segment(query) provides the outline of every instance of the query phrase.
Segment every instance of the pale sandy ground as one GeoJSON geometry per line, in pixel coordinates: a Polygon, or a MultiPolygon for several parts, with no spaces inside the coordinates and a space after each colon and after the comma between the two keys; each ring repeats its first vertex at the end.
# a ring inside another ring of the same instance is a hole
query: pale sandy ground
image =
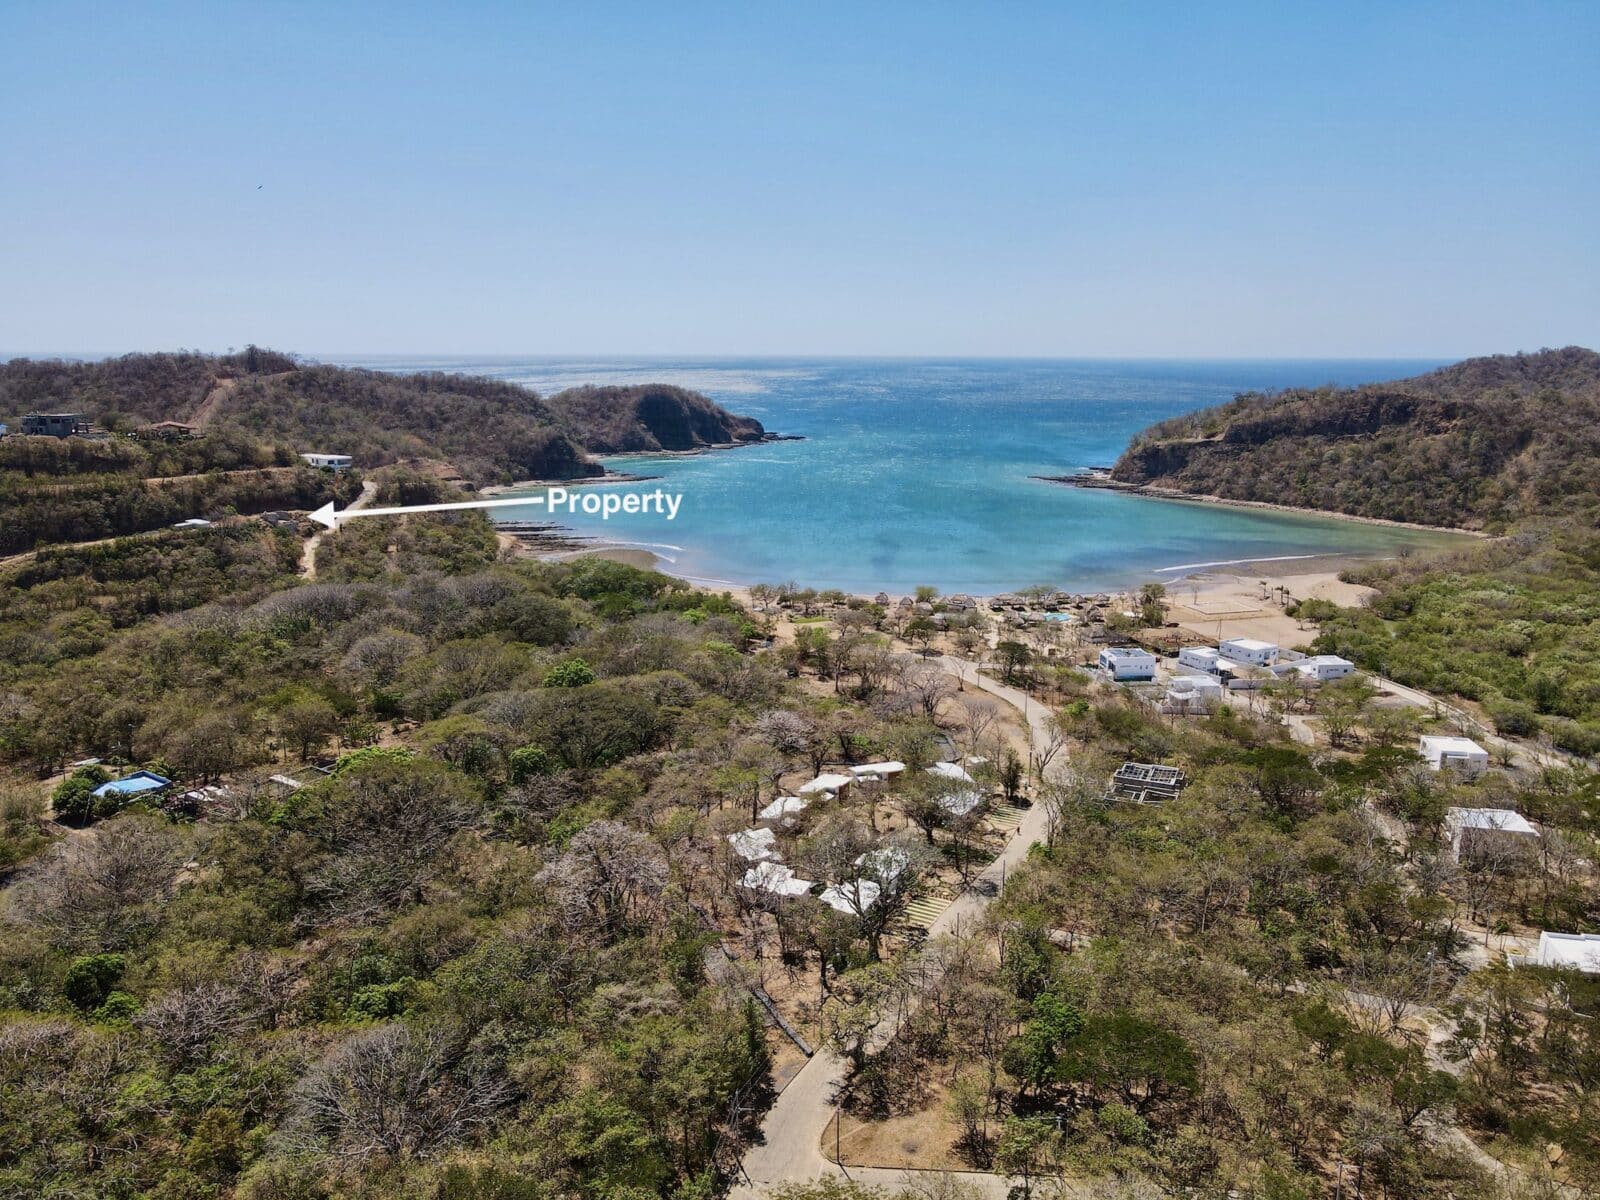
{"type": "Polygon", "coordinates": [[[1373,589],[1340,580],[1339,572],[1358,560],[1337,556],[1322,556],[1288,562],[1247,564],[1198,573],[1168,584],[1169,617],[1184,629],[1212,641],[1234,637],[1251,637],[1292,648],[1308,641],[1315,635],[1315,627],[1285,614],[1285,592],[1289,601],[1322,598],[1344,606],[1357,606],[1376,593],[1373,589]]]}

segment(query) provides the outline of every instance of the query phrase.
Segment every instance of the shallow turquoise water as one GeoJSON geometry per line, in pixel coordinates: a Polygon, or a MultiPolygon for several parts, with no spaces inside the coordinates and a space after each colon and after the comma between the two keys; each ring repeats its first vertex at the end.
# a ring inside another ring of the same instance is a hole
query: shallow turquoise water
{"type": "MultiPolygon", "coordinates": [[[[611,461],[617,469],[661,478],[653,483],[605,485],[621,490],[682,492],[682,507],[675,522],[660,516],[576,517],[564,522],[581,534],[655,550],[680,575],[740,583],[793,580],[820,587],[903,592],[920,583],[983,595],[1043,583],[1069,590],[1093,590],[1176,576],[1193,565],[1322,553],[1380,553],[1441,540],[1438,535],[1318,517],[1151,499],[1049,484],[1031,478],[1112,462],[1134,432],[1157,420],[1227,399],[1240,390],[1393,379],[1438,365],[1414,361],[1251,362],[855,360],[575,360],[488,358],[347,359],[350,363],[397,370],[437,369],[494,375],[549,391],[580,383],[667,381],[698,389],[774,431],[806,438],[696,456],[630,457],[611,461]]],[[[543,509],[497,511],[502,519],[544,519],[543,509]]]]}

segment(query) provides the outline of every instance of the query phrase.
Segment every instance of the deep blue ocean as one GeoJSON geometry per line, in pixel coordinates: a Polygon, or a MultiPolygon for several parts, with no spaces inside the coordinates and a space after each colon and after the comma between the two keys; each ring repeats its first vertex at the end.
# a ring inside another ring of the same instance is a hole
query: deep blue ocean
{"type": "MultiPolygon", "coordinates": [[[[805,438],[695,456],[637,457],[609,460],[617,469],[661,478],[655,483],[605,485],[625,490],[671,489],[684,495],[678,517],[573,518],[565,523],[582,535],[654,550],[672,572],[701,580],[739,583],[796,581],[819,587],[903,592],[919,584],[986,595],[1041,583],[1081,592],[1176,576],[1198,564],[1328,553],[1379,553],[1440,540],[1436,535],[1335,519],[1160,500],[1053,485],[1031,478],[1112,463],[1135,432],[1157,420],[1229,399],[1242,390],[1393,380],[1440,365],[1432,361],[744,360],[353,357],[338,361],[395,371],[442,370],[495,376],[548,392],[580,384],[668,382],[702,391],[735,412],[759,418],[769,430],[805,438]]],[[[498,519],[544,519],[543,509],[496,511],[498,519]]]]}

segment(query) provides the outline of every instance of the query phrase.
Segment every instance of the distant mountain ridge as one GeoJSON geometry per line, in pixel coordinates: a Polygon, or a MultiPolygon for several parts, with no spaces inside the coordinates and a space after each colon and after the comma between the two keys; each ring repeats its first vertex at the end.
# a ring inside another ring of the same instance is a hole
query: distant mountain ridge
{"type": "Polygon", "coordinates": [[[1109,473],[1113,483],[1308,508],[1359,516],[1463,528],[1501,528],[1530,516],[1600,499],[1600,353],[1570,346],[1536,353],[1474,358],[1411,378],[1350,388],[1293,389],[1269,394],[1246,393],[1225,404],[1158,423],[1137,436],[1109,473]]]}
{"type": "Polygon", "coordinates": [[[293,356],[253,347],[242,353],[217,356],[185,352],[128,355],[96,362],[16,359],[0,365],[0,416],[38,410],[80,411],[107,427],[122,428],[164,421],[195,423],[209,429],[233,429],[302,449],[350,453],[364,466],[420,459],[445,460],[465,477],[479,483],[591,477],[604,471],[590,454],[632,451],[683,451],[759,441],[767,436],[759,421],[730,413],[700,393],[664,384],[580,388],[546,396],[516,384],[481,377],[436,373],[398,374],[301,362],[293,356]]]}

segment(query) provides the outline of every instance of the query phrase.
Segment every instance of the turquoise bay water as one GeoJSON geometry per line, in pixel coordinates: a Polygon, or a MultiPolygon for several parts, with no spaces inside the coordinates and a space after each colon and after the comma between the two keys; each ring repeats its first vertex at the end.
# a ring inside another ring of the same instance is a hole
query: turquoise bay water
{"type": "MultiPolygon", "coordinates": [[[[1041,583],[1079,592],[1177,576],[1195,565],[1324,553],[1388,553],[1402,546],[1437,544],[1441,535],[1296,514],[1157,500],[1044,483],[1032,478],[1112,463],[1134,433],[1153,422],[1228,399],[1240,390],[1392,380],[1439,364],[1415,361],[1313,361],[599,360],[488,358],[346,359],[384,370],[443,370],[490,375],[549,391],[584,383],[670,382],[703,391],[735,412],[758,417],[769,430],[806,438],[693,456],[626,457],[609,461],[616,469],[660,478],[650,483],[603,485],[627,492],[666,488],[684,495],[676,521],[653,515],[564,519],[578,534],[654,550],[672,572],[703,580],[742,583],[787,581],[858,591],[903,592],[919,584],[986,595],[1041,583]]],[[[501,519],[545,519],[542,507],[496,511],[501,519]]]]}

